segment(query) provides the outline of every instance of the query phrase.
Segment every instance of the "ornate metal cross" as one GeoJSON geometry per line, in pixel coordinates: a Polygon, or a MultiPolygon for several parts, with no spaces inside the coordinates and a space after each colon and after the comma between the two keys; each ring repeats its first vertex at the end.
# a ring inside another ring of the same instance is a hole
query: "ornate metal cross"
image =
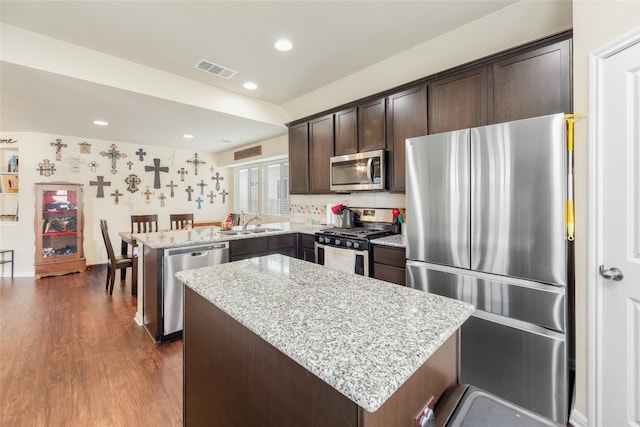
{"type": "Polygon", "coordinates": [[[185,191],[188,193],[188,201],[192,201],[191,195],[194,190],[191,186],[190,184],[185,191]]]}
{"type": "Polygon", "coordinates": [[[91,169],[92,172],[95,172],[97,167],[100,165],[97,162],[93,161],[92,161],[88,164],[91,169]]]}
{"type": "Polygon", "coordinates": [[[116,167],[116,163],[118,159],[127,157],[127,155],[118,151],[115,144],[111,144],[110,146],[110,150],[108,151],[104,151],[100,152],[101,155],[110,159],[111,159],[112,167],[111,171],[112,175],[117,173],[116,167]]]}
{"type": "Polygon", "coordinates": [[[206,196],[209,197],[211,205],[212,204],[214,203],[214,200],[213,200],[216,196],[213,190],[206,196]]]}
{"type": "Polygon", "coordinates": [[[120,190],[116,189],[115,192],[110,194],[111,196],[115,197],[115,204],[118,205],[119,203],[119,198],[125,194],[122,193],[118,191],[120,190]]]}
{"type": "Polygon", "coordinates": [[[189,173],[184,168],[180,168],[180,170],[178,170],[178,174],[180,175],[180,180],[183,181],[184,181],[184,175],[189,173]]]}
{"type": "Polygon", "coordinates": [[[40,175],[49,176],[53,175],[56,170],[55,167],[55,163],[51,163],[48,159],[44,159],[43,162],[42,162],[38,164],[38,168],[36,168],[36,171],[39,171],[40,175]]]}
{"type": "Polygon", "coordinates": [[[132,161],[128,161],[126,164],[128,165],[128,170],[131,170],[132,168],[133,163],[132,161]]]}
{"type": "Polygon", "coordinates": [[[97,192],[96,197],[99,198],[104,198],[104,186],[111,186],[111,182],[104,181],[104,176],[97,176],[97,181],[91,181],[89,182],[90,186],[97,186],[97,192]]]}
{"type": "Polygon", "coordinates": [[[216,172],[216,175],[212,177],[211,178],[211,179],[216,181],[216,191],[220,190],[220,181],[224,180],[224,179],[220,174],[219,172],[216,172]]]}
{"type": "Polygon", "coordinates": [[[62,143],[61,139],[56,139],[56,143],[52,142],[51,141],[50,146],[55,146],[56,148],[56,159],[57,161],[61,161],[61,149],[67,147],[67,144],[62,143]]]}
{"type": "Polygon", "coordinates": [[[164,194],[165,193],[160,193],[160,196],[158,198],[160,201],[160,205],[161,207],[165,207],[165,203],[166,197],[164,194]]]}
{"type": "Polygon", "coordinates": [[[154,172],[155,173],[154,180],[154,188],[157,189],[161,188],[160,179],[160,172],[168,172],[170,168],[166,167],[160,167],[160,159],[156,158],[153,159],[154,165],[155,166],[145,166],[145,171],[149,172],[150,171],[154,172]]]}
{"type": "Polygon", "coordinates": [[[209,185],[207,184],[206,183],[205,185],[204,180],[200,180],[202,181],[196,185],[201,188],[201,193],[199,194],[204,195],[204,187],[209,185]]]}
{"type": "Polygon", "coordinates": [[[176,183],[175,185],[173,180],[171,180],[169,185],[165,185],[166,187],[170,187],[170,197],[172,197],[173,198],[175,194],[174,192],[174,188],[178,186],[176,183]]]}
{"type": "Polygon", "coordinates": [[[134,193],[138,191],[139,190],[138,185],[142,182],[140,178],[135,174],[131,174],[126,177],[124,181],[128,186],[126,190],[132,193],[134,193]]]}
{"type": "Polygon", "coordinates": [[[218,194],[221,194],[223,198],[223,204],[224,204],[226,200],[226,196],[230,193],[225,192],[227,191],[223,189],[224,190],[220,193],[218,194]]]}
{"type": "Polygon", "coordinates": [[[197,177],[198,173],[198,166],[207,162],[203,161],[202,161],[198,159],[198,155],[196,152],[194,160],[187,160],[187,163],[189,163],[193,165],[194,167],[194,173],[197,177]]]}
{"type": "Polygon", "coordinates": [[[145,203],[150,203],[150,196],[154,194],[154,192],[150,191],[149,187],[147,185],[146,191],[141,194],[144,194],[146,198],[145,203]]]}
{"type": "Polygon", "coordinates": [[[203,200],[200,196],[195,200],[198,206],[197,207],[198,209],[202,209],[202,202],[204,202],[204,198],[203,200]]]}
{"type": "Polygon", "coordinates": [[[138,157],[141,162],[144,161],[144,156],[148,154],[142,149],[144,148],[139,148],[135,153],[138,157]]]}

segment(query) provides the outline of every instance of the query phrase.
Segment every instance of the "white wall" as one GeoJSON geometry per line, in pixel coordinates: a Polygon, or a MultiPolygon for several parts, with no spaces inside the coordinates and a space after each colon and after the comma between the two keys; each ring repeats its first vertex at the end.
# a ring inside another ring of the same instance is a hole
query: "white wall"
{"type": "MultiPolygon", "coordinates": [[[[10,146],[19,148],[20,162],[20,191],[19,198],[20,214],[18,223],[0,222],[0,248],[14,249],[16,261],[15,272],[16,276],[32,276],[34,272],[35,238],[34,230],[35,200],[34,183],[61,181],[84,184],[85,221],[84,226],[84,250],[88,265],[104,263],[108,260],[99,227],[99,219],[108,220],[111,239],[116,251],[119,251],[120,241],[117,232],[130,230],[130,214],[158,213],[159,229],[170,229],[169,217],[170,213],[193,213],[196,221],[224,220],[231,209],[232,193],[228,168],[218,167],[212,154],[201,152],[198,158],[207,163],[198,167],[198,175],[194,175],[194,167],[186,161],[194,158],[194,152],[183,150],[115,142],[117,149],[128,157],[117,161],[116,175],[111,173],[111,161],[100,155],[100,151],[109,151],[112,141],[88,140],[78,137],[25,132],[1,132],[1,138],[15,138],[19,142],[10,146]],[[152,166],[154,157],[161,159],[160,166],[169,166],[169,172],[160,174],[162,189],[153,189],[154,173],[144,171],[145,166],[152,166]],[[96,198],[97,187],[88,185],[99,175],[104,176],[105,181],[111,181],[111,187],[105,187],[105,198],[96,198]],[[40,176],[37,167],[45,158],[56,164],[56,172],[50,177],[40,176]],[[127,184],[123,181],[132,173],[141,178],[140,190],[134,193],[127,191],[127,184]],[[68,147],[62,149],[62,161],[55,161],[55,148],[49,145],[59,137],[68,147]],[[91,154],[79,154],[79,144],[85,141],[91,144],[91,154]],[[210,178],[217,172],[224,177],[219,191],[215,191],[215,182],[210,178]],[[72,172],[71,156],[80,157],[79,173],[72,172]],[[117,189],[123,194],[119,205],[115,205],[114,198],[109,195],[117,189]],[[143,193],[147,186],[155,193],[147,204],[143,193]],[[171,179],[176,185],[174,198],[170,198],[170,188],[166,187],[171,179]],[[135,153],[140,147],[148,153],[142,162],[135,153]],[[182,183],[177,172],[182,167],[189,171],[182,183]],[[191,202],[187,202],[187,184],[194,189],[191,202]],[[202,181],[209,186],[203,188],[205,195],[200,196],[200,188],[196,185],[202,181]],[[211,191],[217,194],[212,205],[206,195],[211,191]],[[220,193],[223,189],[230,193],[223,204],[220,193]],[[100,165],[93,173],[89,166],[92,160],[100,165]],[[165,206],[161,208],[160,193],[166,195],[165,206]],[[199,210],[195,201],[199,196],[204,200],[199,210]],[[132,169],[128,169],[127,161],[133,162],[132,169]],[[131,199],[135,204],[126,204],[131,199]]],[[[5,276],[10,273],[5,268],[5,276]]]]}

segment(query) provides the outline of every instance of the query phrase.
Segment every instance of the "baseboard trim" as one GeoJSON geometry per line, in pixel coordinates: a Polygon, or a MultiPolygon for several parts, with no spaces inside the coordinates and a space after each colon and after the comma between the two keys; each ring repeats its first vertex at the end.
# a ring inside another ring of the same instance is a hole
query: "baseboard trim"
{"type": "Polygon", "coordinates": [[[587,417],[579,412],[580,411],[572,410],[570,416],[569,421],[569,425],[572,427],[589,427],[589,423],[587,417]]]}

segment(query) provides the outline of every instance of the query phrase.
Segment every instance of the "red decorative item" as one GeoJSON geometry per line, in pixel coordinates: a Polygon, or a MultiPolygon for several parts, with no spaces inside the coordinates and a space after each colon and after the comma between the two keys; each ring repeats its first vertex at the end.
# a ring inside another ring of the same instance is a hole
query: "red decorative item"
{"type": "Polygon", "coordinates": [[[344,207],[344,205],[343,204],[340,204],[333,206],[331,209],[334,215],[340,215],[344,207]]]}

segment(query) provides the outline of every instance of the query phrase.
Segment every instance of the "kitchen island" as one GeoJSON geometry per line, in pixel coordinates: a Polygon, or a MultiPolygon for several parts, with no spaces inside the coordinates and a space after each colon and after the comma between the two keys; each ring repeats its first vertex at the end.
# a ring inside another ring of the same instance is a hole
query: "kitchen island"
{"type": "Polygon", "coordinates": [[[470,304],[394,285],[374,279],[338,271],[280,255],[272,255],[177,273],[177,277],[185,284],[184,355],[184,425],[265,426],[412,426],[416,415],[432,396],[436,399],[450,386],[457,382],[458,351],[457,330],[475,309],[470,304]]]}

